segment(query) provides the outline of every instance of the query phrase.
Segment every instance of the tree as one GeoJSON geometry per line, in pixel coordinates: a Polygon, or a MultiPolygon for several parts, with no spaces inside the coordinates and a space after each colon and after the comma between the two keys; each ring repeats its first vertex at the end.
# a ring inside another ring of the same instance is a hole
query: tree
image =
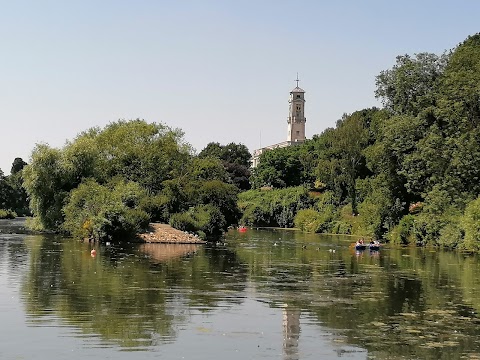
{"type": "Polygon", "coordinates": [[[228,174],[229,180],[227,180],[241,190],[248,190],[250,187],[249,179],[251,174],[249,169],[250,165],[251,154],[250,153],[245,145],[241,144],[230,143],[224,146],[216,142],[211,142],[199,153],[198,157],[201,158],[212,157],[220,160],[228,174]]]}
{"type": "Polygon", "coordinates": [[[88,179],[70,193],[66,205],[63,209],[65,220],[62,226],[67,231],[78,238],[91,238],[97,240],[118,240],[128,238],[145,229],[149,221],[149,215],[143,210],[138,207],[146,193],[136,182],[114,181],[105,186],[99,184],[92,179],[88,179]]]}
{"type": "Polygon", "coordinates": [[[252,183],[254,188],[259,188],[263,186],[271,186],[275,188],[281,188],[302,185],[308,183],[310,178],[305,176],[304,166],[300,157],[302,146],[303,145],[293,146],[269,150],[261,153],[259,165],[254,169],[253,174],[252,183]]]}
{"type": "Polygon", "coordinates": [[[15,174],[21,171],[27,164],[28,163],[24,162],[22,158],[16,157],[18,158],[15,158],[12,164],[11,171],[11,175],[15,174]]]}
{"type": "Polygon", "coordinates": [[[226,145],[221,145],[216,142],[211,142],[200,152],[198,156],[202,158],[205,157],[215,157],[227,163],[233,163],[244,166],[248,167],[250,164],[251,155],[247,147],[242,144],[230,143],[226,145]]]}
{"type": "Polygon", "coordinates": [[[324,153],[320,155],[316,172],[318,180],[326,184],[328,188],[334,191],[339,198],[339,202],[343,200],[346,193],[352,205],[352,210],[355,215],[357,212],[357,200],[355,182],[358,177],[363,178],[369,174],[369,170],[366,166],[365,157],[363,152],[370,142],[370,135],[369,128],[371,121],[372,115],[376,113],[379,109],[373,108],[355,112],[349,115],[345,114],[342,119],[338,121],[336,129],[328,131],[321,135],[324,149],[324,153]]]}
{"type": "Polygon", "coordinates": [[[407,55],[397,56],[396,63],[392,69],[382,71],[376,78],[376,84],[377,88],[375,92],[376,98],[380,98],[385,106],[396,114],[412,115],[415,116],[424,109],[435,104],[435,93],[437,90],[440,78],[444,71],[450,55],[444,54],[440,56],[429,53],[420,53],[413,56],[407,55]]]}
{"type": "Polygon", "coordinates": [[[436,115],[442,120],[449,135],[459,136],[462,132],[472,130],[480,125],[480,33],[469,37],[453,51],[440,83],[438,98],[438,106],[436,110],[436,115]]]}
{"type": "Polygon", "coordinates": [[[63,216],[62,209],[65,199],[74,186],[70,181],[71,176],[66,170],[62,157],[62,150],[51,148],[45,144],[37,144],[32,153],[31,158],[31,163],[23,169],[24,186],[30,199],[30,208],[33,214],[45,229],[58,230],[63,222],[63,216]]]}
{"type": "Polygon", "coordinates": [[[9,176],[4,176],[3,172],[0,168],[0,210],[9,210],[9,214],[15,214],[19,216],[24,216],[30,214],[28,203],[27,195],[22,186],[23,181],[22,178],[22,171],[23,167],[26,163],[20,158],[16,158],[13,163],[11,173],[9,176]]]}
{"type": "Polygon", "coordinates": [[[473,251],[480,251],[480,196],[467,205],[466,209],[461,221],[463,228],[465,232],[465,238],[463,246],[466,250],[473,251]]]}
{"type": "Polygon", "coordinates": [[[32,212],[46,229],[59,230],[64,220],[62,209],[70,192],[77,187],[86,179],[92,178],[100,185],[108,183],[115,177],[128,182],[135,182],[152,195],[159,194],[162,190],[166,181],[186,174],[191,162],[191,149],[183,140],[181,131],[172,129],[162,124],[149,124],[142,120],[137,119],[130,121],[120,121],[109,124],[103,129],[93,128],[86,131],[60,149],[55,149],[43,144],[37,145],[32,154],[32,162],[23,169],[24,185],[30,198],[32,212]]]}

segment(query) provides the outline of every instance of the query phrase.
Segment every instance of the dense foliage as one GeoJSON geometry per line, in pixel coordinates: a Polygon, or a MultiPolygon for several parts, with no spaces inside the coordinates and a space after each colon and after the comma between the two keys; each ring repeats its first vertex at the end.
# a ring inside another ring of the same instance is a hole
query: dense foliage
{"type": "Polygon", "coordinates": [[[292,187],[311,183],[313,180],[311,172],[311,158],[312,150],[308,145],[313,143],[308,142],[302,146],[295,146],[280,148],[262,153],[260,163],[254,170],[252,175],[251,182],[254,188],[258,188],[268,186],[279,188],[292,187]]]}
{"type": "Polygon", "coordinates": [[[215,142],[211,142],[198,154],[199,158],[212,158],[220,160],[226,172],[226,181],[234,185],[241,190],[246,190],[250,189],[250,163],[251,155],[248,149],[245,145],[232,143],[225,145],[221,145],[215,142]]]}
{"type": "MultiPolygon", "coordinates": [[[[238,188],[224,182],[228,178],[220,160],[213,158],[202,159],[193,156],[190,146],[183,141],[183,133],[161,124],[150,124],[138,119],[130,121],[119,121],[110,124],[103,129],[93,128],[80,134],[61,149],[52,148],[44,144],[37,145],[33,151],[30,164],[23,170],[24,184],[30,198],[30,205],[38,226],[42,228],[57,231],[65,231],[79,237],[88,237],[100,240],[118,240],[125,239],[144,229],[150,220],[169,222],[172,217],[186,217],[196,210],[199,220],[188,231],[201,231],[207,236],[217,235],[239,219],[239,214],[236,204],[238,188]]],[[[179,222],[172,221],[173,226],[179,222]]]]}
{"type": "Polygon", "coordinates": [[[451,52],[440,55],[426,53],[399,56],[391,69],[383,71],[376,78],[377,89],[375,95],[386,105],[384,109],[371,108],[344,115],[334,128],[330,128],[300,146],[269,151],[261,155],[260,165],[254,172],[252,182],[256,188],[267,186],[281,188],[305,184],[330,192],[335,211],[319,209],[317,205],[298,213],[295,222],[298,227],[310,231],[330,231],[329,223],[338,219],[351,225],[345,229],[379,238],[384,237],[402,244],[414,243],[457,247],[474,251],[480,249],[480,233],[478,227],[480,183],[480,34],[468,38],[451,52]]]}
{"type": "Polygon", "coordinates": [[[269,226],[282,227],[293,227],[295,214],[300,210],[310,207],[313,203],[308,191],[305,187],[300,186],[286,189],[266,190],[250,190],[239,194],[239,207],[244,212],[240,222],[245,225],[269,226]]]}
{"type": "Polygon", "coordinates": [[[26,163],[20,158],[15,158],[9,175],[6,177],[0,168],[0,218],[14,218],[17,216],[25,216],[30,214],[26,192],[22,186],[22,173],[26,163]]]}

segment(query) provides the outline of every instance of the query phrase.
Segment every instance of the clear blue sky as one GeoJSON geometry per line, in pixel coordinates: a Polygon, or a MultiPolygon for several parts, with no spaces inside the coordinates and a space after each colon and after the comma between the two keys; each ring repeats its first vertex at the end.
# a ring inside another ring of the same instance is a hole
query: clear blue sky
{"type": "Polygon", "coordinates": [[[42,141],[58,148],[81,131],[94,126],[103,126],[118,119],[143,118],[150,122],[160,122],[184,130],[186,139],[199,151],[210,141],[244,143],[251,150],[262,146],[286,140],[289,91],[294,87],[296,72],[300,74],[300,86],[306,90],[307,138],[332,126],[343,114],[379,104],[374,97],[375,77],[380,71],[392,67],[398,54],[425,52],[440,53],[455,46],[468,36],[479,31],[480,1],[413,1],[362,1],[200,0],[183,1],[139,0],[29,0],[0,0],[0,132],[0,168],[8,174],[14,157],[28,159],[35,144],[42,141]]]}

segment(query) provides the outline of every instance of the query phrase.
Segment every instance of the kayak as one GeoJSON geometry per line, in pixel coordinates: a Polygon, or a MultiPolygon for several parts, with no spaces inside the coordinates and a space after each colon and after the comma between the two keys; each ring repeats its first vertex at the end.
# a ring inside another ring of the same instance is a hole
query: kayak
{"type": "Polygon", "coordinates": [[[380,245],[378,244],[367,244],[369,245],[363,244],[355,244],[355,250],[360,251],[366,250],[367,248],[367,246],[370,251],[379,251],[380,249],[380,245]]]}

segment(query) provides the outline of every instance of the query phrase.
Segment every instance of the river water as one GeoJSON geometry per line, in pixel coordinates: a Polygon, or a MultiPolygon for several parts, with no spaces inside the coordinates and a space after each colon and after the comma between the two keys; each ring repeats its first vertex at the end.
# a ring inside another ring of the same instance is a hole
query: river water
{"type": "Polygon", "coordinates": [[[18,234],[21,220],[10,221],[0,220],[0,359],[13,359],[264,359],[480,359],[480,269],[478,258],[458,253],[427,249],[383,247],[379,252],[356,253],[351,247],[352,238],[315,235],[285,230],[249,230],[245,233],[230,231],[222,243],[211,245],[93,245],[62,237],[18,234]],[[90,253],[93,248],[98,252],[93,258],[90,253]]]}

